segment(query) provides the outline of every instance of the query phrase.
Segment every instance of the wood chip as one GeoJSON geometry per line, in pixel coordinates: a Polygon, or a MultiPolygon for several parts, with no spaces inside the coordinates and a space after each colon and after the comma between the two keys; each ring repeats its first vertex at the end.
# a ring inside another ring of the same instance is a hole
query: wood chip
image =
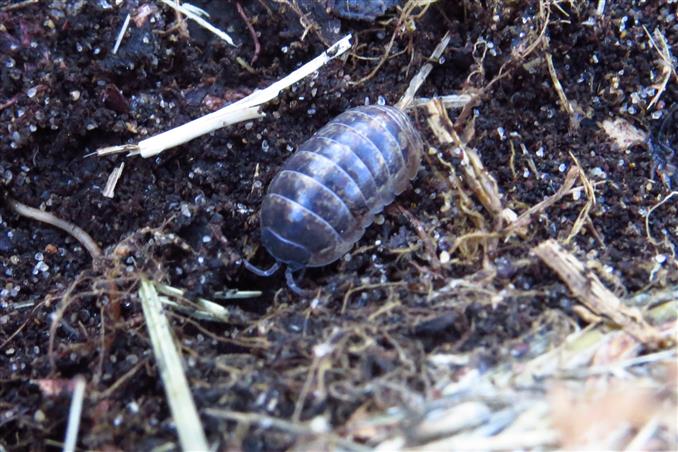
{"type": "Polygon", "coordinates": [[[104,197],[113,198],[115,194],[115,188],[120,177],[121,177],[125,164],[123,161],[122,163],[111,172],[109,176],[105,187],[103,193],[102,193],[104,197]]]}

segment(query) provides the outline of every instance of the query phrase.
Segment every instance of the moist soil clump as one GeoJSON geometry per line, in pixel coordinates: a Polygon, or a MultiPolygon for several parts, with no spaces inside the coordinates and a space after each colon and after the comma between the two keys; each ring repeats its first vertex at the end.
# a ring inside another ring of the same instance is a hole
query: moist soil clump
{"type": "Polygon", "coordinates": [[[63,442],[74,376],[81,375],[88,381],[77,446],[85,448],[150,449],[178,441],[136,293],[142,277],[182,289],[187,300],[210,299],[227,308],[228,321],[197,319],[180,310],[166,310],[209,444],[253,450],[282,450],[340,436],[370,447],[380,443],[379,436],[351,426],[394,407],[408,408],[412,416],[390,424],[389,435],[402,434],[411,445],[424,441],[408,433],[427,403],[442,396],[435,382],[441,365],[455,378],[471,368],[480,373],[536,357],[590,322],[565,283],[530,251],[541,242],[555,238],[621,299],[676,287],[678,231],[677,156],[675,58],[662,54],[662,41],[674,54],[678,35],[674,9],[660,2],[610,1],[600,15],[594,6],[532,1],[507,2],[441,1],[408,9],[417,2],[368,2],[363,15],[328,9],[321,1],[194,2],[209,13],[208,22],[233,36],[234,47],[158,2],[3,2],[0,11],[0,446],[9,450],[58,446],[63,442]],[[287,289],[282,273],[262,279],[243,269],[243,258],[264,267],[274,263],[260,245],[258,211],[266,187],[290,153],[335,116],[352,107],[367,104],[395,104],[446,31],[452,39],[417,96],[472,95],[472,104],[446,110],[465,146],[474,149],[498,187],[503,208],[520,214],[558,192],[570,168],[580,168],[579,188],[532,216],[525,231],[492,239],[496,226],[486,206],[460,187],[453,146],[443,145],[429,126],[426,107],[412,108],[408,113],[426,140],[425,157],[414,185],[385,210],[346,257],[326,267],[307,270],[298,282],[318,295],[300,298],[287,289]],[[355,47],[265,105],[266,117],[219,130],[148,159],[125,155],[87,156],[101,147],[136,142],[221,108],[279,80],[350,32],[355,47]],[[69,233],[16,213],[11,200],[47,211],[89,233],[103,251],[95,260],[69,233]],[[110,173],[124,161],[125,166],[112,198],[102,196],[110,173]],[[270,417],[309,427],[302,431],[259,422],[270,417]],[[218,298],[231,290],[262,292],[257,298],[218,298]],[[250,414],[249,421],[206,413],[207,409],[250,414]],[[112,50],[127,14],[132,19],[116,53],[112,50]],[[463,363],[437,361],[441,356],[464,357],[463,363]]]}

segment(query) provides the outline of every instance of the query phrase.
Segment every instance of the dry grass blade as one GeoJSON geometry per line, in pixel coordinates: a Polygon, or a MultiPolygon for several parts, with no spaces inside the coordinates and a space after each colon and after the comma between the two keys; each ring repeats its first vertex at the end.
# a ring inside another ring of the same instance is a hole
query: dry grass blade
{"type": "Polygon", "coordinates": [[[131,19],[131,15],[127,14],[125,19],[116,39],[112,52],[115,55],[118,51],[121,44],[126,31],[129,25],[131,19]]]}
{"type": "Polygon", "coordinates": [[[545,56],[549,73],[553,84],[556,91],[562,108],[570,117],[571,125],[575,125],[574,114],[574,110],[565,93],[559,80],[553,61],[552,55],[547,52],[545,56]]]}
{"type": "Polygon", "coordinates": [[[115,167],[108,177],[107,182],[103,191],[102,194],[104,197],[113,198],[115,194],[115,190],[118,181],[121,176],[124,169],[125,164],[123,161],[119,166],[115,167]]]}
{"type": "Polygon", "coordinates": [[[408,107],[413,108],[423,106],[434,100],[439,100],[445,108],[463,108],[473,100],[473,96],[469,94],[449,94],[451,95],[436,96],[431,98],[423,97],[415,97],[408,107]]]}
{"type": "Polygon", "coordinates": [[[645,216],[645,224],[646,234],[648,239],[653,245],[658,246],[661,244],[657,241],[653,237],[650,230],[649,219],[651,214],[659,207],[668,201],[674,196],[678,195],[678,191],[672,191],[658,203],[648,210],[647,214],[645,216]]]}
{"type": "Polygon", "coordinates": [[[596,15],[601,16],[604,14],[605,7],[606,3],[606,0],[598,0],[598,3],[596,9],[596,15]]]}
{"type": "Polygon", "coordinates": [[[143,279],[139,292],[143,311],[157,365],[165,390],[169,406],[175,423],[182,449],[187,450],[209,450],[203,428],[185,376],[181,357],[175,345],[170,327],[153,283],[143,279]]]}
{"type": "MultiPolygon", "coordinates": [[[[249,107],[231,108],[236,104],[232,104],[222,109],[175,128],[143,140],[139,142],[137,147],[129,155],[139,155],[144,158],[148,158],[158,154],[166,149],[182,144],[221,128],[249,120],[259,118],[264,116],[257,107],[249,107]]],[[[110,148],[103,148],[107,150],[110,148]]]]}
{"type": "Polygon", "coordinates": [[[86,386],[86,382],[83,377],[79,376],[75,378],[75,382],[69,412],[66,432],[63,449],[64,452],[74,452],[77,440],[81,417],[86,386]]]}
{"type": "MultiPolygon", "coordinates": [[[[185,290],[162,284],[156,283],[156,287],[159,293],[166,295],[159,298],[163,304],[170,306],[193,317],[201,320],[216,321],[226,323],[243,323],[247,322],[247,316],[238,308],[231,306],[227,308],[219,304],[203,298],[197,298],[194,302],[185,298],[185,290]],[[168,297],[175,299],[176,301],[170,300],[168,297]]],[[[223,299],[240,299],[255,298],[261,296],[262,291],[242,291],[234,290],[223,299]]]]}
{"type": "Polygon", "coordinates": [[[182,13],[202,27],[213,33],[230,45],[235,47],[235,43],[229,35],[211,24],[201,17],[201,15],[207,15],[204,11],[188,3],[182,5],[178,1],[160,0],[163,3],[178,12],[182,13]]]}
{"type": "Polygon", "coordinates": [[[259,414],[255,413],[245,413],[228,410],[214,409],[206,409],[206,414],[219,418],[231,420],[247,424],[257,424],[263,427],[274,428],[296,435],[301,435],[315,437],[320,437],[325,440],[329,450],[334,450],[333,446],[339,446],[340,450],[363,452],[369,451],[370,449],[361,445],[328,432],[324,431],[324,428],[314,426],[312,421],[310,424],[305,423],[293,422],[287,420],[259,414]]]}
{"type": "MultiPolygon", "coordinates": [[[[420,69],[416,75],[412,79],[406,91],[395,106],[403,110],[407,108],[411,105],[415,95],[429,75],[433,68],[433,63],[425,63],[420,69]]],[[[447,47],[451,38],[451,33],[448,31],[443,37],[430,56],[430,60],[435,61],[439,61],[443,53],[447,47]]]]}
{"type": "Polygon", "coordinates": [[[160,153],[167,149],[180,145],[201,136],[230,125],[265,116],[258,108],[278,96],[281,91],[304,78],[312,74],[333,59],[347,51],[351,46],[351,36],[347,35],[332,46],[325,52],[263,90],[256,91],[248,96],[221,109],[177,127],[141,141],[137,144],[130,144],[106,147],[98,149],[95,153],[99,156],[123,152],[128,152],[132,155],[139,155],[145,158],[151,157],[160,153]]]}
{"type": "Polygon", "coordinates": [[[577,158],[570,152],[570,155],[578,169],[579,178],[584,188],[587,200],[584,206],[578,215],[570,233],[564,242],[566,244],[579,234],[584,225],[588,223],[591,227],[593,234],[600,243],[604,245],[603,239],[598,233],[594,226],[589,214],[591,210],[596,204],[596,199],[594,187],[586,175],[577,158]]]}
{"type": "Polygon", "coordinates": [[[540,244],[533,249],[534,253],[550,268],[559,275],[561,279],[580,302],[595,314],[608,319],[648,346],[657,347],[664,341],[657,330],[645,322],[637,310],[625,306],[617,296],[604,286],[596,275],[587,270],[586,266],[573,255],[560,246],[555,240],[550,239],[540,244]]]}
{"type": "Polygon", "coordinates": [[[656,50],[659,55],[659,65],[661,68],[661,80],[655,86],[659,89],[649,104],[647,108],[648,111],[657,103],[660,97],[665,91],[672,74],[677,78],[675,64],[671,51],[671,48],[661,30],[657,28],[653,31],[654,38],[645,27],[643,27],[645,32],[647,35],[653,48],[656,50]]]}

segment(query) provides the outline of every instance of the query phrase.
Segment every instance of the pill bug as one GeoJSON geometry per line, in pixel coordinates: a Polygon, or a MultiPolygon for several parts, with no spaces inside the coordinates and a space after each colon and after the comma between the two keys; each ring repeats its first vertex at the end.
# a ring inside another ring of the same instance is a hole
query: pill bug
{"type": "Polygon", "coordinates": [[[345,254],[362,236],[377,214],[399,194],[405,190],[419,169],[423,144],[421,137],[405,113],[396,107],[375,105],[353,108],[337,116],[301,145],[298,149],[283,165],[271,182],[262,202],[260,213],[261,243],[277,262],[265,271],[245,262],[248,269],[262,276],[270,276],[283,264],[287,265],[286,278],[291,289],[300,293],[291,273],[307,267],[318,267],[332,263],[345,254]]]}
{"type": "Polygon", "coordinates": [[[401,0],[330,0],[328,3],[328,9],[335,15],[345,19],[371,22],[375,21],[377,17],[382,16],[390,9],[399,4],[401,0]]]}

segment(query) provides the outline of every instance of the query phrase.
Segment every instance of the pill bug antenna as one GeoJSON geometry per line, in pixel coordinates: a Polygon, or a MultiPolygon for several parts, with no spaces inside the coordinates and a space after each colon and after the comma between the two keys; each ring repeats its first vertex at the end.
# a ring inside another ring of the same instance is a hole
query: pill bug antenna
{"type": "Polygon", "coordinates": [[[669,123],[673,124],[673,117],[678,111],[678,104],[672,106],[662,122],[656,135],[657,140],[661,143],[667,143],[670,141],[666,137],[666,130],[669,123]]]}
{"type": "Polygon", "coordinates": [[[279,262],[275,262],[272,266],[267,269],[263,269],[256,266],[252,264],[247,260],[243,260],[244,265],[247,270],[253,273],[258,276],[263,277],[270,277],[279,270],[281,266],[279,262]]]}
{"type": "Polygon", "coordinates": [[[656,133],[650,133],[647,135],[646,144],[652,158],[652,163],[650,173],[651,180],[654,180],[655,175],[658,175],[663,184],[670,190],[678,184],[678,166],[674,163],[675,159],[676,151],[672,146],[671,140],[666,131],[669,124],[674,124],[673,118],[678,110],[678,105],[674,105],[665,116],[656,133]]]}
{"type": "MultiPolygon", "coordinates": [[[[294,271],[291,267],[287,267],[285,271],[285,276],[288,287],[292,291],[299,296],[304,297],[312,297],[316,295],[314,291],[301,288],[296,281],[294,277],[294,271]]],[[[304,269],[301,270],[303,276],[304,269]]]]}

